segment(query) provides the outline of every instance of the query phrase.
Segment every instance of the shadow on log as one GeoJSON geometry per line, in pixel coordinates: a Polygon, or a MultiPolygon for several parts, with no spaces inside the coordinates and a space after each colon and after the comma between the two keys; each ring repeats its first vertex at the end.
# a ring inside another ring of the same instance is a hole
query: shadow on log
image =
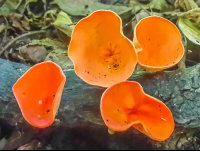
{"type": "MultiPolygon", "coordinates": [[[[50,143],[54,149],[154,149],[154,147],[161,149],[186,149],[187,145],[194,148],[198,148],[198,139],[200,123],[200,64],[189,68],[168,72],[157,72],[157,73],[142,71],[133,73],[129,80],[138,82],[143,86],[145,93],[155,97],[164,102],[171,110],[177,126],[181,126],[173,133],[174,137],[170,137],[167,141],[159,143],[151,140],[147,137],[135,130],[131,129],[124,133],[118,133],[113,135],[109,135],[100,115],[100,98],[105,89],[105,88],[92,86],[87,84],[78,77],[73,70],[64,71],[66,78],[66,84],[64,89],[62,98],[56,121],[52,126],[46,129],[40,130],[30,127],[23,118],[12,92],[12,87],[19,77],[29,69],[29,67],[21,64],[13,63],[0,59],[0,118],[6,120],[11,125],[17,125],[14,133],[22,131],[21,127],[27,127],[28,125],[27,133],[30,133],[32,137],[39,139],[45,144],[50,143]],[[190,139],[180,139],[188,133],[192,134],[191,135],[190,139]],[[174,140],[175,137],[179,139],[174,140]],[[191,143],[191,138],[193,142],[191,143]],[[180,140],[185,140],[181,142],[180,140]]],[[[20,147],[8,144],[13,141],[12,135],[4,148],[15,149],[20,147]]],[[[28,139],[22,141],[21,145],[26,144],[28,139]]]]}

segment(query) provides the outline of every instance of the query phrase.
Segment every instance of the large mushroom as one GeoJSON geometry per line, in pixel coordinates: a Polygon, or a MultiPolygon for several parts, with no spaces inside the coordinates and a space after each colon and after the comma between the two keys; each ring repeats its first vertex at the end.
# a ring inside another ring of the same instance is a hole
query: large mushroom
{"type": "Polygon", "coordinates": [[[16,99],[23,115],[27,122],[31,124],[32,126],[40,128],[44,128],[50,126],[53,122],[59,106],[63,89],[65,84],[66,78],[62,70],[59,66],[52,62],[46,62],[35,65],[31,68],[20,78],[18,80],[13,87],[13,92],[16,99]]]}
{"type": "Polygon", "coordinates": [[[182,43],[181,42],[181,35],[179,31],[175,25],[166,19],[156,16],[152,16],[143,19],[136,25],[134,33],[134,38],[133,42],[137,51],[138,51],[138,61],[141,66],[145,69],[151,71],[160,71],[171,67],[177,64],[182,58],[184,54],[184,48],[182,43]]]}
{"type": "Polygon", "coordinates": [[[107,89],[102,96],[100,110],[101,108],[101,114],[104,121],[108,128],[112,130],[117,132],[121,132],[125,131],[131,127],[133,127],[151,138],[158,141],[163,141],[170,137],[174,129],[174,122],[173,117],[171,112],[166,105],[159,100],[148,95],[144,93],[142,88],[139,83],[130,81],[125,81],[127,82],[122,82],[112,86],[107,89]]]}
{"type": "Polygon", "coordinates": [[[74,63],[75,73],[83,80],[87,83],[93,85],[104,87],[108,87],[119,82],[127,80],[131,75],[135,68],[137,61],[137,55],[133,43],[124,36],[122,30],[122,21],[118,15],[111,11],[104,10],[96,11],[87,17],[81,20],[75,27],[72,33],[71,41],[69,47],[68,54],[70,58],[74,63]]]}

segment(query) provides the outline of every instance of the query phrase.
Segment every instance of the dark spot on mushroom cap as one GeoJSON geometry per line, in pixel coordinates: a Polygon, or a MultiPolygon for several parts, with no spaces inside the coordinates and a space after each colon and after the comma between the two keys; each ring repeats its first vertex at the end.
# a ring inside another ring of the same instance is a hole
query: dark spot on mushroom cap
{"type": "Polygon", "coordinates": [[[120,65],[117,63],[116,63],[112,66],[115,68],[116,68],[120,65]]]}
{"type": "Polygon", "coordinates": [[[55,95],[52,96],[55,97],[55,95]]]}

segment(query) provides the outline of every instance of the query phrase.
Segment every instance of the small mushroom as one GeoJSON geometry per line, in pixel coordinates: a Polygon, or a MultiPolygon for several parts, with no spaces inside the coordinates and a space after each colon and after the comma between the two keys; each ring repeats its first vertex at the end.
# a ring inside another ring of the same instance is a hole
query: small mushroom
{"type": "Polygon", "coordinates": [[[181,35],[179,31],[175,25],[169,21],[161,17],[156,16],[153,16],[142,19],[135,28],[134,37],[134,38],[133,42],[138,53],[138,61],[141,66],[145,69],[151,71],[160,71],[171,67],[177,64],[182,58],[184,54],[184,47],[181,41],[181,35]]]}
{"type": "Polygon", "coordinates": [[[125,81],[127,82],[122,82],[112,86],[107,89],[103,94],[101,100],[101,104],[100,108],[102,117],[104,121],[108,128],[116,132],[121,132],[125,131],[131,127],[133,127],[151,138],[158,141],[163,141],[170,137],[174,129],[174,122],[173,117],[171,112],[165,104],[158,100],[144,93],[142,88],[139,83],[130,81],[125,81]]]}
{"type": "Polygon", "coordinates": [[[87,17],[81,20],[75,27],[72,33],[71,41],[69,46],[68,55],[74,64],[75,72],[79,77],[87,83],[93,85],[104,87],[108,87],[119,82],[127,80],[131,75],[135,68],[137,61],[137,55],[133,43],[124,36],[122,30],[122,22],[119,16],[115,13],[111,11],[103,10],[99,10],[101,11],[96,11],[87,17]]]}
{"type": "Polygon", "coordinates": [[[32,126],[40,128],[44,128],[50,126],[53,122],[59,106],[63,89],[65,84],[66,78],[62,70],[59,66],[52,62],[46,62],[35,65],[31,68],[20,78],[18,80],[13,87],[13,92],[16,99],[23,115],[27,122],[31,124],[32,126]]]}

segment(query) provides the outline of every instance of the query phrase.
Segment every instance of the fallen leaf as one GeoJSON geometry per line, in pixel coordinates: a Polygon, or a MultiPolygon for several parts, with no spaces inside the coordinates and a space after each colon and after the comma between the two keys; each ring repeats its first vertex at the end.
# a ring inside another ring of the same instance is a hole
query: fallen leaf
{"type": "Polygon", "coordinates": [[[10,15],[8,16],[12,22],[12,26],[19,29],[20,30],[24,32],[24,31],[29,30],[30,30],[29,20],[24,16],[20,14],[15,14],[17,13],[10,15]]]}
{"type": "Polygon", "coordinates": [[[165,12],[174,10],[173,9],[173,7],[167,4],[165,0],[154,0],[148,5],[151,9],[155,9],[160,11],[161,12],[165,12]]]}
{"type": "Polygon", "coordinates": [[[75,26],[70,18],[66,13],[61,11],[58,15],[57,18],[58,19],[54,22],[54,26],[61,31],[70,37],[71,37],[71,35],[72,31],[75,26]]]}
{"type": "Polygon", "coordinates": [[[57,13],[59,11],[55,10],[50,10],[46,12],[43,18],[44,22],[42,23],[44,24],[42,28],[43,29],[45,29],[53,25],[53,21],[54,23],[56,21],[57,13]]]}
{"type": "Polygon", "coordinates": [[[187,12],[179,13],[173,14],[176,15],[179,17],[187,19],[193,21],[195,23],[200,27],[200,8],[195,8],[197,9],[193,9],[187,12]]]}
{"type": "Polygon", "coordinates": [[[133,9],[125,6],[122,6],[108,5],[100,3],[99,4],[98,0],[65,0],[54,0],[59,6],[62,10],[69,14],[73,16],[86,16],[90,14],[95,11],[103,9],[104,10],[110,10],[115,12],[119,15],[120,15],[128,11],[133,9]]]}
{"type": "Polygon", "coordinates": [[[179,18],[178,23],[179,28],[180,28],[183,33],[189,40],[198,45],[200,45],[200,28],[189,20],[187,19],[179,18]]]}
{"type": "Polygon", "coordinates": [[[127,0],[99,0],[100,3],[106,4],[113,5],[119,2],[120,3],[124,3],[125,2],[126,4],[127,0]]]}
{"type": "Polygon", "coordinates": [[[33,64],[39,63],[45,60],[45,58],[47,55],[47,51],[45,47],[43,46],[32,46],[30,47],[22,47],[19,51],[20,57],[21,57],[27,62],[29,62],[33,64]]]}
{"type": "Polygon", "coordinates": [[[59,37],[60,41],[63,41],[61,42],[67,46],[70,44],[71,38],[72,37],[70,37],[58,29],[57,30],[57,36],[59,37]]]}
{"type": "Polygon", "coordinates": [[[176,1],[174,5],[176,9],[180,9],[184,11],[188,11],[199,7],[198,6],[194,1],[195,0],[176,0],[176,1]]]}
{"type": "Polygon", "coordinates": [[[132,2],[133,3],[135,8],[132,10],[136,9],[134,10],[139,10],[139,8],[145,10],[150,10],[151,12],[149,13],[155,13],[154,9],[155,10],[160,12],[166,12],[170,11],[170,13],[173,9],[173,7],[167,3],[166,2],[165,0],[153,0],[148,4],[144,4],[146,5],[136,2],[135,3],[135,4],[132,2]],[[151,11],[153,10],[154,12],[151,11]]]}
{"type": "Polygon", "coordinates": [[[26,7],[29,3],[36,2],[38,1],[36,0],[26,0],[26,3],[24,7],[26,7]]]}
{"type": "Polygon", "coordinates": [[[170,4],[174,6],[176,0],[167,0],[170,4]]]}
{"type": "Polygon", "coordinates": [[[7,15],[15,12],[20,5],[22,1],[23,0],[6,0],[2,7],[1,8],[0,15],[7,15]]]}
{"type": "Polygon", "coordinates": [[[94,3],[98,3],[98,0],[66,0],[68,1],[64,0],[54,0],[55,4],[56,2],[60,8],[67,13],[74,16],[87,16],[89,14],[88,9],[88,5],[94,3]]]}
{"type": "Polygon", "coordinates": [[[67,51],[67,47],[62,43],[58,41],[56,41],[46,38],[47,39],[37,40],[33,40],[28,44],[29,46],[34,45],[40,45],[48,47],[51,47],[55,49],[66,49],[67,51]]]}

